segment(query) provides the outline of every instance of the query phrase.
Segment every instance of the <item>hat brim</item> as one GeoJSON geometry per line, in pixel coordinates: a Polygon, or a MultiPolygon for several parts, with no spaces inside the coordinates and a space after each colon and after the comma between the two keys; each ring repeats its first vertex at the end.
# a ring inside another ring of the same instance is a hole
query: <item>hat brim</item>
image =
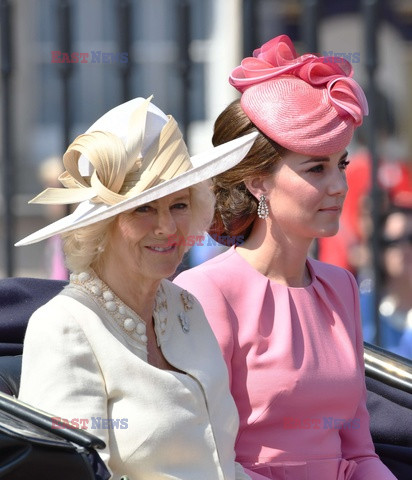
{"type": "Polygon", "coordinates": [[[114,205],[96,204],[88,200],[81,203],[73,213],[33,233],[16,243],[15,246],[23,246],[39,242],[52,236],[90,225],[117,215],[121,213],[161,198],[209,179],[237,165],[246,155],[252,146],[257,135],[257,131],[246,135],[216,147],[210,150],[191,157],[193,168],[175,177],[114,205]]]}

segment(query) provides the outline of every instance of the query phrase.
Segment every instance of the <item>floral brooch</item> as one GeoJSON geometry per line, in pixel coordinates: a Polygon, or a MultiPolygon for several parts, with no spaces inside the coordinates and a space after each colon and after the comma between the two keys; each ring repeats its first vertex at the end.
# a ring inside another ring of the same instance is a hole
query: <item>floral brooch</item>
{"type": "Polygon", "coordinates": [[[181,292],[181,299],[183,304],[184,310],[183,312],[179,313],[179,315],[178,316],[184,333],[189,333],[190,329],[190,323],[189,319],[186,314],[186,312],[192,309],[194,304],[194,299],[192,295],[185,290],[181,292]]]}

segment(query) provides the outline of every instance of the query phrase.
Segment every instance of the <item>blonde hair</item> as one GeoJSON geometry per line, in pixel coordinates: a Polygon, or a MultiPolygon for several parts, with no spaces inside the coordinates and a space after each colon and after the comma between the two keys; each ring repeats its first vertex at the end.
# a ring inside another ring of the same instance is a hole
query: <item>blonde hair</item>
{"type": "MultiPolygon", "coordinates": [[[[86,270],[91,267],[98,268],[102,260],[102,255],[108,243],[113,226],[117,217],[114,217],[80,228],[61,234],[66,262],[67,268],[74,273],[79,273],[86,270]]],[[[189,187],[191,211],[192,217],[189,235],[202,235],[208,230],[213,218],[215,202],[210,180],[189,187]]]]}
{"type": "Polygon", "coordinates": [[[111,230],[116,217],[114,217],[94,223],[94,224],[67,232],[61,234],[66,265],[69,270],[75,273],[79,273],[86,270],[93,265],[99,265],[101,258],[109,239],[111,230]]]}

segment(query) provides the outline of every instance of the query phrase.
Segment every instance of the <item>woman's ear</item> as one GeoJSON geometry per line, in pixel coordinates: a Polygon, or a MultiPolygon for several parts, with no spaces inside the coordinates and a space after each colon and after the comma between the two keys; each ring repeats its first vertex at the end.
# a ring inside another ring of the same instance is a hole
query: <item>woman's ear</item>
{"type": "Polygon", "coordinates": [[[246,179],[244,182],[246,187],[253,196],[258,200],[260,199],[261,195],[265,195],[267,198],[268,192],[267,177],[252,177],[254,178],[246,179]]]}

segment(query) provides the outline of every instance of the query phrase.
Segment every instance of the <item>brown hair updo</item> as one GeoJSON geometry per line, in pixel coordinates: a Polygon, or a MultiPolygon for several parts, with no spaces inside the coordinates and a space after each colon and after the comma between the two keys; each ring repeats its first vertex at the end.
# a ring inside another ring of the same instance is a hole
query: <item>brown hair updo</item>
{"type": "Polygon", "coordinates": [[[263,134],[249,119],[241,107],[239,98],[230,104],[218,117],[215,123],[212,143],[216,146],[255,131],[260,132],[246,157],[237,165],[231,169],[220,174],[213,178],[213,190],[216,196],[216,202],[214,218],[209,232],[217,241],[219,236],[241,237],[234,244],[242,243],[249,235],[257,215],[258,200],[247,189],[244,181],[250,177],[272,175],[276,162],[287,150],[263,134]]]}

